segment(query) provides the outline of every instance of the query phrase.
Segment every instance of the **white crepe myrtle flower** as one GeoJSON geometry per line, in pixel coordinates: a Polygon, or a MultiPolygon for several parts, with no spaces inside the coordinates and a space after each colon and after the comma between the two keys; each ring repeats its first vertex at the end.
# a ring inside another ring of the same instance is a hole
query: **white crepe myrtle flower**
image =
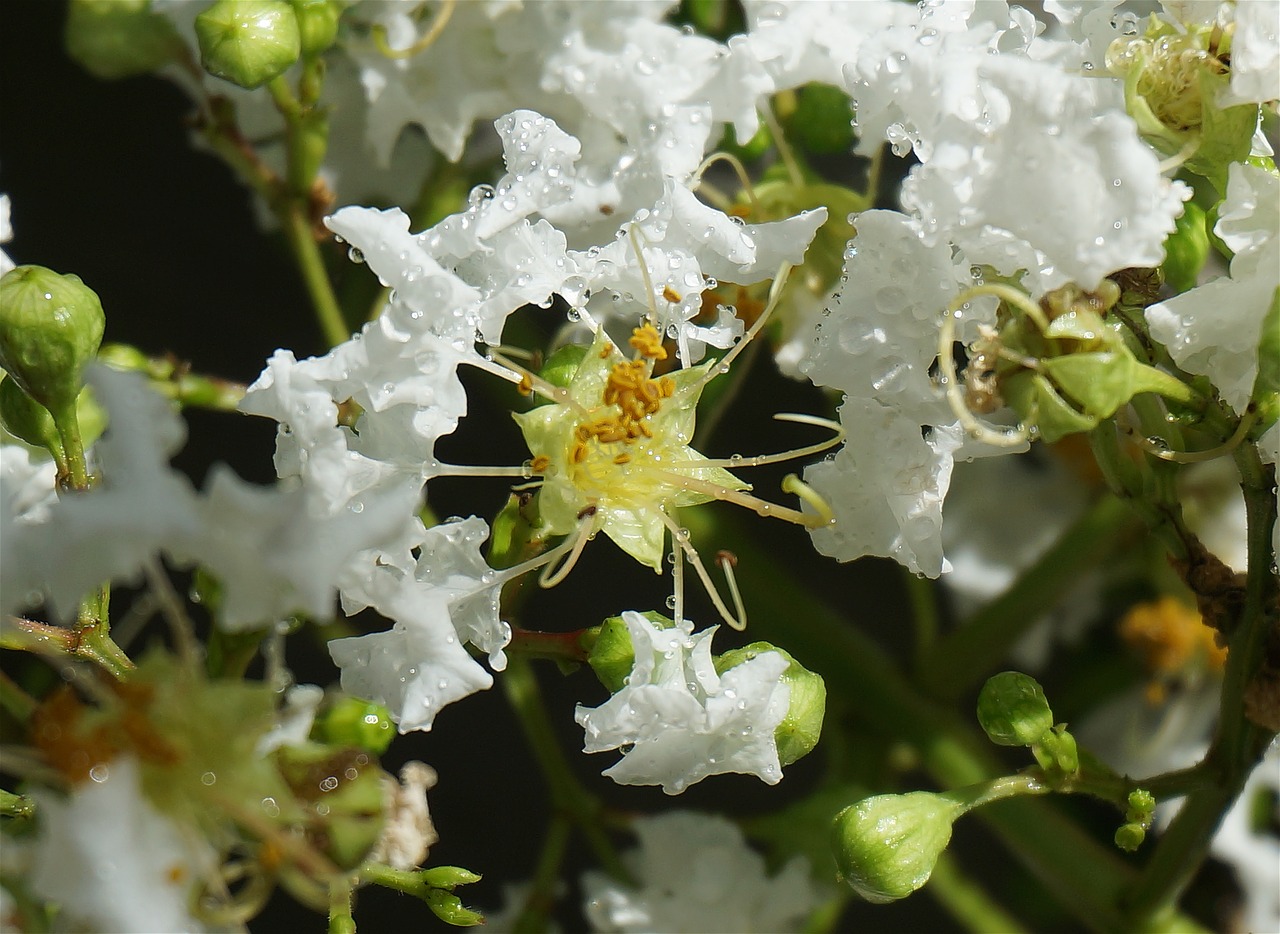
{"type": "Polygon", "coordinates": [[[787,714],[791,689],[780,679],[789,663],[777,652],[765,652],[718,675],[711,656],[711,640],[718,626],[695,635],[687,619],[663,630],[636,611],[622,613],[634,649],[635,663],[624,687],[596,709],[578,706],[574,718],[585,731],[584,752],[591,753],[627,747],[620,761],[603,772],[620,784],[661,785],[666,794],[675,794],[711,775],[735,772],[755,775],[768,784],[776,784],[782,777],[774,731],[787,714]]]}
{"type": "Polygon", "coordinates": [[[437,772],[425,763],[411,760],[401,767],[398,781],[388,775],[383,777],[386,821],[383,830],[368,859],[404,871],[416,869],[426,858],[431,848],[439,839],[430,814],[426,793],[437,784],[437,772]]]}
{"type": "Polygon", "coordinates": [[[1253,166],[1234,163],[1229,167],[1227,191],[1214,230],[1234,252],[1229,274],[1145,309],[1152,336],[1163,343],[1177,364],[1192,373],[1210,377],[1222,398],[1238,412],[1243,412],[1252,392],[1258,369],[1258,355],[1263,321],[1276,299],[1280,281],[1280,267],[1274,258],[1280,239],[1280,181],[1275,174],[1253,166]]]}
{"type": "Polygon", "coordinates": [[[33,792],[40,817],[37,835],[32,843],[30,889],[37,896],[59,906],[63,922],[72,928],[145,934],[203,931],[205,927],[191,912],[197,890],[216,870],[218,856],[195,829],[180,828],[144,797],[136,760],[121,756],[100,769],[102,780],[89,780],[75,787],[66,799],[44,788],[33,792]]]}
{"type": "Polygon", "coordinates": [[[688,811],[673,811],[661,815],[637,818],[632,825],[641,845],[622,856],[636,883],[631,886],[596,870],[583,874],[584,912],[594,932],[780,932],[801,930],[809,913],[820,905],[820,893],[811,881],[808,860],[797,856],[771,876],[762,857],[750,848],[739,829],[725,817],[688,811]]]}

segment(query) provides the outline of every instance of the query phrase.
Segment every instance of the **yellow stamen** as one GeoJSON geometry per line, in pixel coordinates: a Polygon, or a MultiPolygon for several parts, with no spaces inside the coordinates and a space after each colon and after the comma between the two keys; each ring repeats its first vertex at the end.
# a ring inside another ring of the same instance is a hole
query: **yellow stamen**
{"type": "MultiPolygon", "coordinates": [[[[665,360],[669,356],[663,344],[661,336],[652,324],[647,323],[634,329],[628,343],[643,357],[656,360],[665,360]]],[[[670,290],[668,286],[663,295],[670,301],[679,301],[678,296],[672,300],[667,294],[670,290]]]]}

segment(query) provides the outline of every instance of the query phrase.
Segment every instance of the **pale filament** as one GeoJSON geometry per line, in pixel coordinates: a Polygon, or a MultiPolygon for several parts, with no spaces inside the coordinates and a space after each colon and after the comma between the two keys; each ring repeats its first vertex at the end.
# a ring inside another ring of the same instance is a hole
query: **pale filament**
{"type": "MultiPolygon", "coordinates": [[[[740,596],[736,598],[738,612],[737,616],[729,610],[710,577],[697,552],[689,541],[688,531],[679,527],[662,509],[658,512],[671,534],[674,546],[678,546],[695,570],[715,608],[721,617],[728,625],[736,630],[741,631],[745,629],[747,622],[745,611],[742,607],[740,596]]],[[[731,590],[736,596],[736,584],[730,584],[731,590]]],[[[727,571],[726,576],[731,578],[727,571]]]]}
{"type": "Polygon", "coordinates": [[[692,477],[687,477],[659,468],[644,466],[644,470],[651,471],[679,488],[705,494],[717,500],[733,503],[744,507],[764,517],[773,517],[809,528],[816,528],[828,524],[828,520],[760,499],[744,492],[730,489],[711,482],[692,477]]]}
{"type": "Polygon", "coordinates": [[[438,38],[454,12],[458,0],[443,0],[427,32],[410,46],[404,49],[394,49],[387,43],[387,29],[380,24],[374,25],[370,31],[375,45],[381,55],[393,60],[410,58],[429,48],[438,38]]]}
{"type": "Polygon", "coordinates": [[[740,160],[732,154],[727,152],[716,152],[707,157],[694,173],[694,181],[701,186],[704,173],[709,167],[717,162],[724,162],[729,164],[735,172],[753,210],[757,214],[762,214],[762,209],[749,176],[740,160]]]}
{"type": "Polygon", "coordinates": [[[843,442],[846,435],[844,428],[836,421],[816,416],[798,413],[778,413],[773,416],[775,420],[828,428],[833,432],[833,436],[821,442],[772,454],[710,459],[695,461],[674,461],[667,464],[668,468],[677,469],[707,467],[752,467],[798,459],[823,452],[843,442]]]}
{"type": "Polygon", "coordinates": [[[690,388],[699,393],[705,385],[722,373],[726,372],[731,363],[750,344],[767,322],[780,300],[782,292],[793,267],[788,263],[783,263],[772,281],[766,306],[753,324],[738,342],[715,364],[710,365],[702,378],[690,388]]]}
{"type": "Polygon", "coordinates": [[[1143,451],[1152,456],[1167,461],[1186,464],[1210,461],[1229,454],[1233,451],[1244,441],[1257,418],[1256,412],[1251,411],[1242,416],[1232,436],[1221,444],[1203,451],[1185,452],[1173,450],[1161,446],[1139,432],[1122,413],[1117,420],[1122,429],[1143,451]]]}
{"type": "Polygon", "coordinates": [[[468,364],[514,384],[527,386],[531,392],[536,392],[551,401],[568,406],[584,416],[590,414],[580,404],[573,399],[567,389],[555,385],[491,348],[487,358],[479,357],[464,361],[468,364]]]}

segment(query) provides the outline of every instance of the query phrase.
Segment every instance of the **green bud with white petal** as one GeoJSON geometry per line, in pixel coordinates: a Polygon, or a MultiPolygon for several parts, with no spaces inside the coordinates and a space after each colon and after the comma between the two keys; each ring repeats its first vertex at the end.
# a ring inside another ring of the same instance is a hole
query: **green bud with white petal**
{"type": "Polygon", "coordinates": [[[33,399],[59,418],[59,413],[73,413],[75,402],[84,384],[84,368],[96,355],[105,327],[105,317],[98,296],[75,275],[60,275],[42,266],[24,265],[16,267],[0,278],[0,366],[33,399]]]}
{"type": "Polygon", "coordinates": [[[820,737],[825,711],[826,692],[825,683],[820,675],[805,668],[784,650],[765,642],[758,642],[723,654],[715,658],[714,664],[718,674],[723,675],[732,668],[767,652],[776,652],[789,663],[780,680],[789,687],[789,707],[786,715],[774,731],[780,764],[785,767],[808,754],[816,745],[820,737]]]}
{"type": "Polygon", "coordinates": [[[992,742],[1003,746],[1031,746],[1040,740],[1053,727],[1053,715],[1040,684],[1033,677],[1014,671],[1007,671],[991,677],[981,689],[977,704],[977,719],[992,742]]]}
{"type": "MultiPolygon", "coordinates": [[[[588,650],[588,663],[602,684],[612,693],[616,693],[624,687],[635,663],[634,648],[625,621],[619,616],[606,619],[597,630],[588,650]]],[[[669,629],[675,625],[672,620],[655,611],[647,611],[640,614],[661,629],[669,629]]]]}
{"type": "Polygon", "coordinates": [[[298,19],[293,7],[287,0],[219,0],[197,16],[195,24],[203,66],[209,73],[247,89],[259,87],[282,74],[300,58],[302,47],[298,19]]]}
{"type": "Polygon", "coordinates": [[[65,47],[70,57],[97,78],[111,80],[152,72],[174,60],[183,51],[183,43],[170,21],[150,9],[150,0],[72,0],[69,6],[64,33],[65,47]]]}
{"type": "Polygon", "coordinates": [[[839,877],[864,899],[874,903],[892,902],[910,895],[928,881],[938,858],[950,841],[953,822],[967,810],[966,804],[943,795],[925,792],[873,796],[846,808],[837,815],[834,825],[834,851],[839,877]]]}

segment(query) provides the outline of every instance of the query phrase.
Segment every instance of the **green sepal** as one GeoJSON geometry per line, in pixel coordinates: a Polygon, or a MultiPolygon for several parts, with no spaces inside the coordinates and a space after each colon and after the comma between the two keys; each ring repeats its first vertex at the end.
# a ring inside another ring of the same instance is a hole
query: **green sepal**
{"type": "Polygon", "coordinates": [[[977,703],[977,719],[991,741],[1001,746],[1030,746],[1040,741],[1053,725],[1053,714],[1040,684],[1031,676],[1015,671],[1006,671],[989,678],[980,691],[977,703]]]}
{"type": "MultiPolygon", "coordinates": [[[[626,625],[621,616],[607,618],[600,626],[594,642],[590,648],[588,663],[600,681],[611,694],[616,693],[624,687],[635,663],[634,648],[626,625]]],[[[655,611],[647,611],[640,614],[660,629],[671,629],[675,624],[672,620],[655,611]]]]}
{"type": "Polygon", "coordinates": [[[1206,69],[1200,73],[1199,81],[1202,106],[1199,144],[1195,153],[1184,165],[1185,169],[1207,178],[1219,192],[1225,193],[1229,167],[1232,162],[1240,162],[1249,157],[1258,120],[1259,104],[1242,104],[1224,108],[1218,107],[1216,101],[1220,92],[1227,90],[1230,76],[1214,74],[1206,69]]]}
{"type": "Polygon", "coordinates": [[[1001,391],[1004,399],[1024,423],[1035,425],[1039,439],[1051,444],[1069,435],[1088,431],[1097,426],[1098,420],[1080,413],[1065,402],[1045,376],[1030,371],[1023,371],[1013,374],[1001,384],[1001,391]]]}
{"type": "Polygon", "coordinates": [[[64,41],[68,56],[96,78],[107,80],[118,79],[154,71],[177,58],[183,51],[183,43],[170,21],[150,10],[150,0],[71,0],[64,30],[64,41]]]}
{"type": "Polygon", "coordinates": [[[1164,244],[1165,258],[1162,267],[1165,280],[1176,292],[1181,293],[1195,287],[1208,256],[1210,245],[1206,224],[1205,210],[1193,202],[1187,202],[1182,213],[1175,221],[1175,231],[1167,237],[1164,244]]]}
{"type": "MultiPolygon", "coordinates": [[[[588,347],[581,344],[566,344],[556,349],[547,359],[537,375],[558,388],[567,388],[572,381],[588,351],[588,347]]],[[[534,395],[535,405],[553,404],[553,401],[538,395],[534,395]]]]}
{"type": "Polygon", "coordinates": [[[301,56],[301,37],[297,17],[291,4],[285,0],[219,0],[196,16],[195,25],[203,67],[211,74],[247,89],[259,87],[284,73],[301,56]]]}
{"type": "Polygon", "coordinates": [[[826,707],[826,686],[821,676],[805,668],[786,651],[766,642],[757,642],[722,654],[713,660],[717,674],[722,675],[734,667],[767,652],[776,652],[789,663],[780,679],[789,686],[789,707],[786,715],[774,731],[780,765],[787,766],[808,754],[816,745],[820,737],[826,707]]]}
{"type": "Polygon", "coordinates": [[[452,926],[475,926],[485,923],[483,914],[464,906],[459,897],[443,890],[434,888],[427,891],[424,897],[425,902],[439,919],[452,926]]]}
{"type": "Polygon", "coordinates": [[[789,126],[794,137],[812,153],[825,155],[850,152],[855,138],[852,125],[854,113],[851,99],[842,89],[823,83],[813,82],[798,90],[796,108],[790,119],[789,126]]]}
{"type": "MultiPolygon", "coordinates": [[[[14,380],[5,376],[0,382],[0,425],[11,434],[30,445],[47,450],[60,464],[65,458],[62,441],[52,416],[47,409],[28,396],[14,380]]],[[[87,447],[99,438],[107,425],[107,413],[96,402],[92,388],[86,386],[76,400],[76,411],[83,445],[87,447]]]]}
{"type": "Polygon", "coordinates": [[[1172,375],[1137,361],[1127,350],[1073,354],[1040,360],[1042,371],[1086,414],[1097,421],[1109,417],[1136,395],[1146,392],[1156,392],[1185,402],[1188,394],[1187,386],[1172,375]]]}
{"type": "Polygon", "coordinates": [[[837,815],[834,825],[834,851],[839,877],[864,899],[873,903],[888,903],[908,896],[927,882],[939,855],[946,849],[951,837],[953,822],[967,809],[962,803],[928,791],[874,796],[852,805],[837,815]]]}
{"type": "Polygon", "coordinates": [[[533,556],[534,542],[541,539],[541,522],[538,518],[537,495],[511,494],[492,522],[487,560],[491,567],[501,570],[511,567],[533,556]]]}

